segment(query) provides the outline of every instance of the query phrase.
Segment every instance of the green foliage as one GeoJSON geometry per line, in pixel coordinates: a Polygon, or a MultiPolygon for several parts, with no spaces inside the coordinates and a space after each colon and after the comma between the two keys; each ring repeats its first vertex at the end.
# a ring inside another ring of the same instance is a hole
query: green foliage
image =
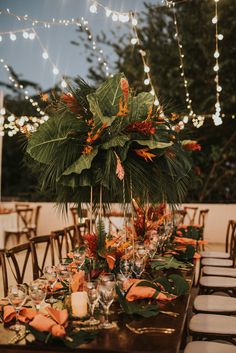
{"type": "Polygon", "coordinates": [[[189,262],[192,261],[195,253],[195,249],[194,246],[190,245],[187,245],[185,251],[176,250],[177,254],[174,255],[175,258],[179,261],[185,262],[189,262]]]}
{"type": "Polygon", "coordinates": [[[166,257],[155,258],[151,263],[151,268],[154,270],[180,269],[186,269],[186,264],[185,264],[181,261],[177,260],[174,256],[164,256],[166,257]]]}
{"type": "MultiPolygon", "coordinates": [[[[121,79],[128,83],[123,74],[118,74],[103,83],[100,87],[87,95],[87,102],[83,90],[84,84],[72,89],[71,94],[54,101],[50,119],[39,128],[31,137],[28,145],[27,152],[41,171],[41,188],[55,193],[58,202],[75,202],[79,204],[88,197],[88,189],[92,185],[95,204],[99,200],[100,186],[103,185],[103,201],[116,201],[123,202],[123,188],[122,181],[117,177],[116,172],[118,165],[124,170],[126,191],[126,197],[130,195],[130,179],[132,178],[133,195],[145,201],[148,193],[150,202],[163,202],[180,203],[186,191],[187,177],[190,167],[188,160],[176,133],[171,129],[171,125],[166,121],[159,119],[158,112],[153,104],[153,96],[149,93],[139,94],[136,98],[130,90],[126,98],[121,88],[121,79]],[[79,99],[80,95],[84,98],[79,99]]],[[[90,91],[85,85],[85,92],[90,91]]]]}

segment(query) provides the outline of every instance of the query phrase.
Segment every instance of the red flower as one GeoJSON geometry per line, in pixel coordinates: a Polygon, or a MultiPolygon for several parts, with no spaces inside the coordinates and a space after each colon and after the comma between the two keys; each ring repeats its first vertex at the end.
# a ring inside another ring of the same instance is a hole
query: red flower
{"type": "Polygon", "coordinates": [[[193,151],[201,150],[201,145],[199,144],[195,141],[190,141],[188,142],[183,144],[183,146],[186,150],[193,151]]]}
{"type": "Polygon", "coordinates": [[[93,257],[96,256],[97,252],[98,245],[97,240],[97,235],[92,233],[93,234],[88,234],[84,235],[85,243],[86,243],[89,254],[89,256],[93,257]]]}
{"type": "Polygon", "coordinates": [[[141,122],[137,122],[129,124],[126,128],[126,131],[133,132],[138,132],[147,135],[154,135],[156,130],[151,121],[139,121],[141,122]]]}
{"type": "Polygon", "coordinates": [[[76,99],[72,94],[72,93],[68,92],[70,93],[63,94],[61,97],[62,101],[66,104],[70,111],[76,113],[81,111],[81,108],[76,99]]]}

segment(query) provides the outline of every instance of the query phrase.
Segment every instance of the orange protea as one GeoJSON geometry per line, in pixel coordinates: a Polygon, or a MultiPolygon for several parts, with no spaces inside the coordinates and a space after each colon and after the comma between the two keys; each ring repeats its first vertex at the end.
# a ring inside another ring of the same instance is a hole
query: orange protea
{"type": "Polygon", "coordinates": [[[156,155],[152,153],[148,152],[151,150],[148,148],[144,148],[142,149],[138,149],[134,150],[136,154],[145,159],[146,163],[148,161],[152,161],[152,158],[156,157],[156,155]]]}
{"type": "Polygon", "coordinates": [[[49,95],[46,93],[42,93],[40,96],[41,100],[45,102],[47,102],[49,98],[49,95]]]}
{"type": "Polygon", "coordinates": [[[127,104],[125,101],[124,105],[121,97],[120,99],[119,104],[119,110],[117,114],[115,115],[118,116],[127,116],[128,110],[127,104]]]}
{"type": "Polygon", "coordinates": [[[122,77],[120,81],[120,85],[124,98],[124,99],[126,103],[128,99],[129,89],[129,84],[127,80],[123,78],[122,77]]]}

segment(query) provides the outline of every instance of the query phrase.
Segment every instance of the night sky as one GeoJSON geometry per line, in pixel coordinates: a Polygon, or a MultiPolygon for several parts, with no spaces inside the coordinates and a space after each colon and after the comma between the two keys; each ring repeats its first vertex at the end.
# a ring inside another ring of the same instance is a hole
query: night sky
{"type": "MultiPolygon", "coordinates": [[[[33,27],[30,21],[19,21],[15,18],[5,14],[0,14],[0,29],[2,40],[0,43],[0,57],[19,74],[25,79],[36,82],[44,89],[50,88],[58,81],[62,74],[74,77],[79,75],[86,79],[89,65],[86,61],[86,56],[87,50],[81,42],[80,48],[69,43],[73,40],[78,40],[78,33],[76,33],[76,26],[53,26],[49,29],[45,28],[40,25],[34,27],[42,44],[46,49],[52,61],[60,71],[59,76],[52,73],[53,68],[49,61],[42,58],[42,50],[38,40],[24,39],[22,33],[16,33],[17,40],[11,41],[9,34],[3,34],[3,32],[33,27]]],[[[107,18],[103,9],[99,8],[97,14],[90,13],[89,8],[92,4],[92,0],[0,0],[0,8],[9,10],[17,15],[22,16],[26,14],[30,17],[42,20],[53,20],[79,18],[84,17],[87,21],[95,38],[102,30],[109,36],[111,36],[111,29],[120,34],[131,33],[131,29],[130,25],[124,25],[117,22],[113,22],[111,18],[107,18]]],[[[144,9],[143,0],[100,0],[99,2],[113,10],[122,11],[141,11],[144,9]]],[[[115,56],[111,48],[103,47],[104,54],[108,56],[108,65],[112,66],[115,56]]],[[[9,83],[7,73],[0,64],[0,80],[9,83]]],[[[150,0],[149,2],[155,4],[160,3],[162,0],[150,0]]]]}

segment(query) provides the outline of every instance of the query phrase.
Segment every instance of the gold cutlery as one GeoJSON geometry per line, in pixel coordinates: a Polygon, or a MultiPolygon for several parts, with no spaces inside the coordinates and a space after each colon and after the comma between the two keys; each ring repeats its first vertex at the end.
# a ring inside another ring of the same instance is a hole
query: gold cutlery
{"type": "Polygon", "coordinates": [[[126,327],[132,332],[136,334],[142,335],[140,334],[154,333],[159,334],[157,333],[164,334],[171,334],[175,332],[175,329],[171,328],[166,328],[150,327],[146,327],[136,328],[129,326],[131,325],[126,324],[126,327]]]}
{"type": "Polygon", "coordinates": [[[175,312],[169,311],[164,311],[160,310],[159,312],[165,315],[173,317],[177,317],[181,314],[175,312]]]}

